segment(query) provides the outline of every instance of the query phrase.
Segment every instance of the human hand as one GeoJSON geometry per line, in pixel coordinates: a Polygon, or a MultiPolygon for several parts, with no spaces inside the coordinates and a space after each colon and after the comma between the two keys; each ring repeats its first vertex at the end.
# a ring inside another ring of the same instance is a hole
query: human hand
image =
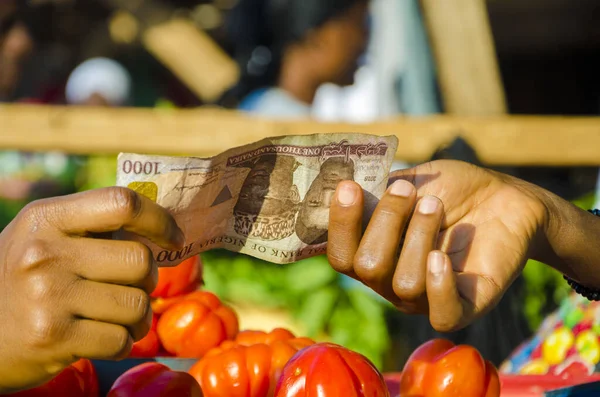
{"type": "Polygon", "coordinates": [[[115,187],[88,191],[83,193],[37,201],[26,206],[0,235],[0,317],[6,326],[0,328],[0,393],[34,387],[47,381],[78,358],[101,359],[119,359],[127,356],[134,342],[144,337],[150,328],[152,316],[149,295],[156,285],[158,270],[149,248],[139,242],[110,240],[111,232],[121,229],[144,237],[167,249],[180,249],[184,241],[183,234],[167,211],[148,199],[128,189],[115,187]]]}
{"type": "Polygon", "coordinates": [[[330,210],[328,257],[333,268],[362,282],[390,301],[401,311],[413,314],[428,314],[432,326],[442,333],[462,328],[494,306],[522,270],[547,221],[547,212],[536,187],[518,179],[458,161],[443,160],[427,163],[410,169],[398,171],[390,175],[390,186],[375,210],[363,234],[361,226],[363,203],[362,189],[356,183],[348,181],[340,183],[330,210]]]}

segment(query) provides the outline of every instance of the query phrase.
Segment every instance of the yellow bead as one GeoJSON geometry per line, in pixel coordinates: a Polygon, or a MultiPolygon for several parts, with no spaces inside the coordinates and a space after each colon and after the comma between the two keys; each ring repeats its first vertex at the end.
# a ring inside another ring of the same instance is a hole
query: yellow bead
{"type": "Polygon", "coordinates": [[[537,359],[530,362],[524,365],[519,371],[519,375],[542,375],[547,374],[549,369],[549,365],[541,359],[537,359]]]}
{"type": "Polygon", "coordinates": [[[574,337],[572,332],[568,328],[562,327],[557,329],[547,337],[542,346],[542,358],[550,365],[556,365],[563,362],[569,349],[571,348],[574,342],[574,337]]]}
{"type": "Polygon", "coordinates": [[[596,365],[600,360],[600,344],[597,337],[594,332],[590,330],[587,330],[582,332],[576,337],[575,342],[575,346],[581,358],[587,362],[596,365]]]}

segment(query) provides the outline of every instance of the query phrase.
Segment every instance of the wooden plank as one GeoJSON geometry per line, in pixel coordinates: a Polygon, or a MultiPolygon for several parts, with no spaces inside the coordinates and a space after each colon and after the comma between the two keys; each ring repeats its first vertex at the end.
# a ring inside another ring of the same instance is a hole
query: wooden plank
{"type": "Polygon", "coordinates": [[[424,16],[437,66],[438,76],[446,112],[453,115],[486,116],[506,114],[506,102],[496,57],[495,48],[484,0],[461,0],[455,1],[421,0],[424,16]]]}
{"type": "Polygon", "coordinates": [[[395,134],[400,140],[396,158],[410,162],[426,161],[441,145],[449,144],[456,136],[462,136],[474,147],[483,162],[492,165],[543,165],[566,166],[600,165],[600,118],[575,118],[519,116],[470,117],[440,116],[421,118],[401,118],[369,124],[318,123],[311,121],[278,121],[259,118],[232,111],[202,108],[190,110],[124,108],[111,109],[82,107],[61,107],[26,105],[0,105],[0,149],[17,149],[31,151],[57,150],[71,153],[98,154],[129,152],[164,154],[185,154],[205,157],[214,155],[233,147],[253,142],[269,136],[334,132],[361,132],[382,135],[395,134]]]}
{"type": "Polygon", "coordinates": [[[227,90],[237,83],[240,73],[237,63],[205,32],[197,28],[190,19],[181,17],[171,18],[176,12],[176,8],[166,2],[151,0],[138,1],[124,0],[102,0],[106,5],[126,15],[139,25],[141,42],[146,49],[150,53],[176,76],[200,99],[208,103],[212,103],[219,99],[227,90]]]}
{"type": "Polygon", "coordinates": [[[169,21],[149,27],[143,34],[143,43],[147,50],[168,68],[201,99],[210,103],[216,101],[230,88],[238,82],[240,72],[238,66],[206,33],[199,30],[190,21],[183,19],[174,19],[169,21]]]}

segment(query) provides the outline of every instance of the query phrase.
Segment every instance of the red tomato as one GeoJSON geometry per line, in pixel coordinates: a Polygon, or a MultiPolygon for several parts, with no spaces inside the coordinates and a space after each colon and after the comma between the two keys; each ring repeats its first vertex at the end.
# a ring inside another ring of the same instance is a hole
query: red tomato
{"type": "Polygon", "coordinates": [[[57,376],[45,384],[36,388],[19,392],[8,395],[15,397],[43,397],[58,396],[81,397],[99,397],[99,388],[97,376],[95,369],[91,361],[84,359],[80,359],[60,372],[57,376]]]}
{"type": "Polygon", "coordinates": [[[202,283],[202,264],[199,254],[186,260],[174,267],[165,267],[159,268],[159,273],[157,286],[150,296],[154,298],[170,298],[183,295],[195,291],[202,283]]]}
{"type": "Polygon", "coordinates": [[[161,298],[153,299],[151,303],[152,310],[155,314],[160,315],[164,313],[167,310],[176,303],[182,300],[185,296],[176,296],[178,297],[166,298],[161,298]]]}
{"type": "Polygon", "coordinates": [[[236,313],[229,307],[223,304],[216,295],[205,291],[197,291],[187,295],[161,315],[157,328],[160,342],[167,351],[179,357],[200,358],[211,349],[220,345],[223,341],[234,339],[238,333],[239,325],[236,313]]]}
{"type": "Polygon", "coordinates": [[[383,377],[373,364],[364,356],[338,345],[327,343],[319,343],[305,348],[297,353],[286,365],[279,380],[275,394],[276,397],[300,397],[309,396],[332,397],[342,396],[347,397],[389,397],[389,392],[383,377]]]}
{"type": "Polygon", "coordinates": [[[500,393],[500,383],[496,368],[489,362],[483,359],[479,352],[473,347],[466,345],[455,346],[452,342],[444,339],[435,339],[425,343],[415,350],[409,358],[402,373],[400,381],[400,394],[404,396],[431,397],[498,397],[500,393]]]}
{"type": "Polygon", "coordinates": [[[160,344],[158,334],[155,330],[150,330],[146,336],[140,340],[134,343],[130,353],[128,357],[137,358],[152,358],[157,356],[159,352],[160,348],[160,344]]]}
{"type": "Polygon", "coordinates": [[[160,348],[160,342],[158,337],[157,328],[158,317],[154,313],[153,315],[152,324],[151,328],[146,336],[140,340],[134,343],[131,351],[128,357],[139,358],[150,358],[155,357],[158,355],[160,348]]]}
{"type": "Polygon", "coordinates": [[[172,396],[183,397],[202,397],[203,395],[199,385],[192,376],[185,372],[173,371],[166,366],[162,364],[154,362],[148,362],[134,367],[122,374],[114,383],[107,397],[162,397],[172,396]]]}
{"type": "Polygon", "coordinates": [[[191,368],[190,372],[200,384],[206,397],[264,397],[273,396],[276,384],[285,365],[297,351],[315,343],[309,338],[295,338],[291,332],[283,329],[276,329],[268,333],[257,331],[242,331],[234,341],[226,341],[218,347],[211,350],[191,368]]]}
{"type": "Polygon", "coordinates": [[[286,329],[282,328],[276,328],[271,331],[267,333],[268,332],[253,330],[244,330],[239,332],[235,339],[235,342],[246,346],[258,343],[263,343],[270,344],[277,340],[288,340],[296,338],[294,334],[290,331],[286,329]]]}

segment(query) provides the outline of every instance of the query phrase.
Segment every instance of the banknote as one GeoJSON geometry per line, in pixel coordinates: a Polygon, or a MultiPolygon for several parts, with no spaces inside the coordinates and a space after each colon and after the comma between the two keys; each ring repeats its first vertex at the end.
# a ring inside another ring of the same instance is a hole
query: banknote
{"type": "Polygon", "coordinates": [[[332,133],[268,138],[251,144],[231,149],[211,158],[176,157],[121,153],[118,158],[117,185],[129,188],[149,198],[165,208],[172,214],[187,238],[185,247],[178,251],[167,251],[141,238],[135,237],[151,248],[159,266],[173,266],[194,255],[212,249],[223,248],[279,264],[285,264],[325,253],[328,236],[329,209],[337,184],[343,180],[353,180],[361,186],[365,194],[365,213],[370,214],[387,188],[388,176],[398,144],[397,137],[347,133],[332,133]]]}

